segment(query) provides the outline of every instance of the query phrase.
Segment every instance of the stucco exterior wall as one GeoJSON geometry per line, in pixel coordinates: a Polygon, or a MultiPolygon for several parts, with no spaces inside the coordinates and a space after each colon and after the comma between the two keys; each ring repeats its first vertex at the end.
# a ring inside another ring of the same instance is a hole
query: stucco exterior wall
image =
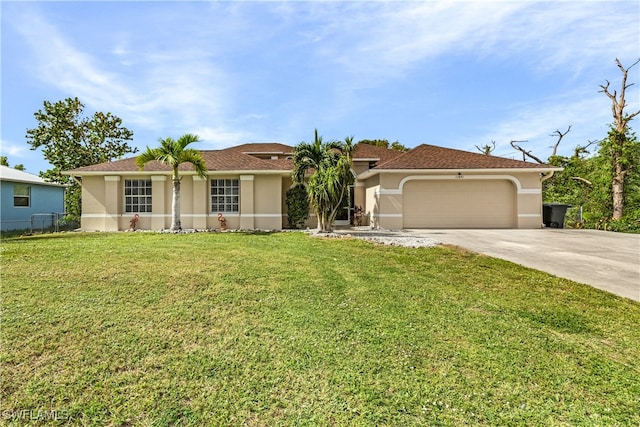
{"type": "MultiPolygon", "coordinates": [[[[542,201],[540,175],[537,171],[494,171],[490,170],[468,171],[381,171],[363,180],[357,180],[354,185],[354,204],[364,208],[364,225],[386,229],[403,229],[405,201],[405,187],[408,182],[427,180],[431,182],[463,181],[479,182],[502,181],[510,183],[514,196],[509,207],[514,213],[513,228],[539,228],[542,223],[542,201]]],[[[232,173],[219,175],[214,172],[205,180],[192,175],[182,175],[181,188],[181,219],[183,228],[210,229],[220,229],[216,212],[211,212],[211,179],[237,179],[239,183],[239,212],[223,212],[229,229],[257,229],[276,230],[288,227],[286,201],[286,191],[293,185],[290,176],[282,173],[232,173]]],[[[100,230],[111,231],[128,229],[134,213],[125,213],[124,182],[128,179],[152,179],[152,212],[139,214],[138,228],[156,230],[169,228],[171,223],[172,182],[170,174],[158,174],[144,175],[124,172],[122,175],[94,176],[84,176],[82,180],[83,204],[82,228],[86,230],[100,230]]],[[[314,228],[318,225],[315,215],[311,214],[306,226],[314,228]]],[[[354,172],[364,172],[368,166],[363,163],[354,165],[354,172]]],[[[473,186],[480,192],[483,185],[473,186]]],[[[492,198],[487,194],[486,200],[491,202],[492,198]]],[[[415,210],[417,205],[411,205],[415,210]]]]}
{"type": "Polygon", "coordinates": [[[89,231],[106,231],[105,224],[106,209],[104,205],[104,193],[105,189],[103,176],[86,176],[82,178],[82,204],[81,229],[89,231]]]}
{"type": "MultiPolygon", "coordinates": [[[[227,229],[281,229],[283,222],[283,184],[281,175],[248,175],[213,175],[209,178],[203,179],[196,176],[183,176],[181,181],[180,200],[182,229],[219,229],[218,212],[211,212],[210,179],[239,179],[239,191],[240,195],[239,212],[221,212],[226,219],[227,229]]],[[[151,213],[139,213],[138,229],[165,229],[171,227],[172,181],[170,176],[154,176],[152,178],[153,209],[151,213]]],[[[124,214],[122,201],[118,217],[118,230],[129,229],[129,223],[134,214],[124,214]]],[[[133,177],[123,176],[121,182],[127,179],[144,179],[149,178],[140,176],[133,177]]],[[[123,184],[117,190],[111,189],[111,192],[117,191],[123,200],[123,184]]],[[[115,229],[107,226],[107,230],[115,229]]]]}
{"type": "Polygon", "coordinates": [[[369,221],[369,225],[375,228],[380,228],[380,219],[379,215],[380,211],[380,185],[372,185],[372,183],[366,186],[365,194],[366,196],[366,200],[364,210],[367,217],[369,221]]]}
{"type": "Polygon", "coordinates": [[[282,200],[285,196],[282,192],[282,177],[279,175],[256,175],[254,179],[254,228],[262,230],[278,230],[282,229],[282,200]]]}

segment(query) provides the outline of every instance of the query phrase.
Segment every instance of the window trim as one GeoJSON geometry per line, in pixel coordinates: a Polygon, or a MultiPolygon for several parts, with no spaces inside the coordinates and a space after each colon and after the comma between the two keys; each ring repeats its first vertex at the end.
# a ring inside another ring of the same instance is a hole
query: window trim
{"type": "Polygon", "coordinates": [[[23,183],[14,183],[13,192],[13,207],[18,208],[31,208],[31,185],[23,183]],[[26,188],[26,195],[22,194],[17,194],[17,188],[26,188]],[[26,200],[26,204],[16,204],[16,199],[22,199],[26,200]]]}

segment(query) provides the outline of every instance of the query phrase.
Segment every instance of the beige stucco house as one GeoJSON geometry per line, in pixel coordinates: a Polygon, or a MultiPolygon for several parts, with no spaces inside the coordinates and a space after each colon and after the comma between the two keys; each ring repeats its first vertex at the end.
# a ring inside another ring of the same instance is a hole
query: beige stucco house
{"type": "MultiPolygon", "coordinates": [[[[356,179],[351,196],[350,209],[345,208],[343,218],[348,225],[354,206],[363,207],[365,224],[382,229],[427,228],[539,228],[542,223],[541,174],[560,169],[549,166],[429,145],[421,145],[405,153],[369,145],[357,144],[352,168],[356,179]]],[[[228,149],[202,151],[209,172],[206,180],[198,177],[189,163],[181,165],[181,222],[184,229],[219,229],[218,214],[222,212],[230,229],[256,229],[277,230],[287,227],[286,191],[292,186],[291,172],[293,168],[291,159],[293,147],[277,143],[242,144],[228,149]]],[[[126,230],[135,214],[139,214],[138,229],[158,230],[169,228],[171,223],[171,169],[157,162],[150,162],[141,172],[131,158],[84,167],[66,172],[82,183],[82,229],[106,231],[126,230]]],[[[309,225],[314,226],[312,216],[309,225]]]]}

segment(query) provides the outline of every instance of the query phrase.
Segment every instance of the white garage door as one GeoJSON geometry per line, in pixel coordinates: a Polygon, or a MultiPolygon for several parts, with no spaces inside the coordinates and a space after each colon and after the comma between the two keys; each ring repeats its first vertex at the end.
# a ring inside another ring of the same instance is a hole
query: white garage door
{"type": "Polygon", "coordinates": [[[514,228],[516,224],[515,186],[508,180],[414,180],[406,183],[403,188],[403,228],[514,228]]]}

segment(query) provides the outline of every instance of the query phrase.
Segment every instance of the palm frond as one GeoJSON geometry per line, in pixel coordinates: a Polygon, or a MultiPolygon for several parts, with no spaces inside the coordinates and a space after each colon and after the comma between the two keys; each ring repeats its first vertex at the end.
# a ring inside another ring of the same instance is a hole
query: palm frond
{"type": "Polygon", "coordinates": [[[158,160],[161,153],[157,148],[153,149],[147,146],[146,150],[136,157],[135,162],[137,167],[142,170],[147,163],[151,161],[158,160]]]}
{"type": "Polygon", "coordinates": [[[200,151],[193,149],[187,149],[182,152],[181,158],[180,156],[181,163],[187,162],[192,164],[197,175],[203,178],[207,177],[207,170],[205,161],[200,151]]]}
{"type": "Polygon", "coordinates": [[[185,149],[188,145],[192,143],[199,142],[200,140],[199,136],[194,134],[185,134],[179,138],[176,142],[177,148],[181,151],[185,149]]]}

